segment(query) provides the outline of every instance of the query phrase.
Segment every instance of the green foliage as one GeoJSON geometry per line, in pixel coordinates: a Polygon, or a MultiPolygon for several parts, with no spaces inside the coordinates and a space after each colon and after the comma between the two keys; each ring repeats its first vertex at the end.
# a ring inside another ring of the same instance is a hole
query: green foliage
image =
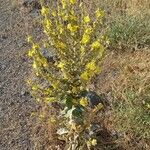
{"type": "Polygon", "coordinates": [[[108,34],[111,42],[111,46],[114,48],[121,49],[121,50],[132,49],[146,48],[150,47],[150,20],[148,16],[146,15],[143,16],[145,17],[135,16],[124,15],[116,18],[109,26],[110,26],[108,34]]]}
{"type": "Polygon", "coordinates": [[[28,54],[32,58],[33,62],[33,68],[36,75],[40,80],[41,82],[36,82],[33,80],[28,81],[32,89],[32,93],[35,98],[39,101],[49,104],[52,102],[58,102],[62,109],[59,110],[59,116],[56,116],[55,120],[56,119],[59,125],[58,134],[60,134],[62,139],[65,140],[69,150],[86,148],[86,149],[96,145],[96,140],[93,134],[89,135],[90,130],[95,114],[103,107],[100,103],[96,108],[92,109],[88,107],[89,103],[87,97],[82,97],[82,93],[85,91],[88,91],[88,86],[90,83],[91,78],[100,73],[101,69],[100,69],[102,57],[105,49],[103,45],[106,43],[107,37],[103,35],[100,31],[100,26],[102,26],[102,19],[105,13],[101,10],[97,9],[92,19],[88,13],[87,13],[83,3],[75,0],[62,0],[54,3],[55,7],[51,7],[51,5],[44,6],[43,4],[42,8],[41,13],[43,17],[43,30],[47,37],[41,44],[35,43],[31,37],[27,38],[29,42],[32,43],[32,47],[28,54]],[[43,53],[43,49],[47,49],[48,55],[52,49],[55,55],[55,60],[53,56],[53,61],[50,61],[43,53]],[[87,118],[84,116],[90,116],[87,118]]]}
{"type": "MultiPolygon", "coordinates": [[[[149,139],[150,137],[150,132],[149,128],[150,124],[150,87],[147,83],[149,83],[149,81],[150,80],[144,79],[148,81],[142,90],[140,85],[139,87],[139,85],[140,79],[133,79],[133,78],[129,81],[132,82],[134,81],[135,87],[131,86],[132,87],[125,87],[127,88],[122,91],[122,100],[118,101],[115,101],[114,106],[115,115],[116,121],[116,125],[117,129],[121,131],[121,132],[128,133],[128,132],[133,133],[134,137],[139,137],[145,139],[149,139]]],[[[142,78],[141,81],[143,81],[142,78]]]]}

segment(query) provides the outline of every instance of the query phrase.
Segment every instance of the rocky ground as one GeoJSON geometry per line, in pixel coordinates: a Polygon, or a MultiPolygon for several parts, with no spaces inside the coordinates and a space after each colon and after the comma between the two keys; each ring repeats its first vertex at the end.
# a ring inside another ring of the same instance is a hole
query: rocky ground
{"type": "Polygon", "coordinates": [[[9,0],[0,0],[0,150],[29,150],[33,149],[30,139],[30,127],[28,123],[31,113],[31,112],[35,110],[35,105],[27,89],[25,81],[29,74],[28,60],[26,56],[26,53],[29,48],[29,46],[26,40],[27,35],[31,30],[33,28],[32,23],[28,20],[32,20],[35,16],[36,18],[39,7],[35,7],[32,11],[31,7],[29,11],[27,4],[27,6],[22,3],[18,3],[14,0],[13,1],[9,0]]]}

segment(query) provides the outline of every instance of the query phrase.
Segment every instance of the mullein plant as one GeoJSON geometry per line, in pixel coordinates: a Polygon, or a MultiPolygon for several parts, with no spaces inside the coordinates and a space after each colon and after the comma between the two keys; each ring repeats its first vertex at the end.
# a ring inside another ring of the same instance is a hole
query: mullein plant
{"type": "Polygon", "coordinates": [[[42,44],[34,42],[33,38],[28,36],[28,41],[32,44],[32,48],[28,51],[28,56],[32,58],[33,62],[33,69],[37,78],[41,79],[42,83],[46,83],[44,86],[38,83],[33,80],[28,80],[28,84],[31,86],[33,96],[39,101],[43,102],[49,105],[56,102],[62,107],[59,111],[59,115],[52,119],[54,123],[56,120],[59,128],[58,131],[60,138],[66,140],[66,149],[70,150],[79,149],[90,149],[96,145],[97,143],[96,137],[94,137],[94,132],[91,131],[93,121],[95,114],[103,107],[101,103],[93,108],[89,108],[89,101],[85,95],[86,92],[88,92],[88,87],[92,78],[101,71],[101,63],[105,48],[108,42],[106,36],[101,32],[100,28],[102,25],[102,20],[104,16],[104,11],[97,9],[93,15],[95,16],[92,17],[88,14],[85,6],[82,2],[75,0],[61,0],[54,3],[55,7],[52,7],[52,5],[44,5],[42,2],[42,7],[41,12],[42,18],[43,30],[46,35],[46,40],[42,44]],[[47,49],[47,52],[53,51],[55,58],[53,56],[53,61],[49,61],[49,60],[43,53],[43,49],[47,49]]]}

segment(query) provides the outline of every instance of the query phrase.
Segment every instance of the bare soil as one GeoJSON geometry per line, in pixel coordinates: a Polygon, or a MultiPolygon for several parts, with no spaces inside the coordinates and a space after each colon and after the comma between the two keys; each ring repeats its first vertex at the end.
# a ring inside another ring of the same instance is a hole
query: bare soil
{"type": "MultiPolygon", "coordinates": [[[[27,50],[29,49],[29,45],[26,41],[27,35],[33,28],[33,23],[31,20],[35,17],[37,17],[36,11],[32,12],[22,6],[16,7],[18,4],[15,0],[11,1],[12,0],[0,0],[0,150],[29,150],[34,149],[31,143],[30,138],[31,129],[29,123],[28,124],[31,113],[36,110],[36,106],[30,95],[26,86],[25,80],[26,80],[29,74],[28,59],[26,55],[27,50]]],[[[35,32],[37,31],[35,28],[35,32]]]]}

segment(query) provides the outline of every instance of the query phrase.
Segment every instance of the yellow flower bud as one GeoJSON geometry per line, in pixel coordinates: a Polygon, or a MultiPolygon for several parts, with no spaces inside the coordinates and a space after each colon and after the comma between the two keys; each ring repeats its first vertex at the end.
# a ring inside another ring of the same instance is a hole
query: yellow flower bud
{"type": "Polygon", "coordinates": [[[84,34],[81,42],[84,44],[87,44],[89,42],[90,38],[91,37],[87,34],[84,34]]]}
{"type": "Polygon", "coordinates": [[[34,52],[35,51],[31,50],[28,52],[28,56],[31,57],[33,56],[34,52]]]}
{"type": "Polygon", "coordinates": [[[37,64],[34,60],[32,67],[35,69],[37,69],[37,64]]]}
{"type": "Polygon", "coordinates": [[[96,14],[97,18],[102,17],[104,17],[104,11],[103,11],[99,9],[96,11],[96,14]]]}
{"type": "Polygon", "coordinates": [[[33,42],[33,40],[32,36],[28,36],[27,39],[28,44],[29,43],[33,42]]]}
{"type": "Polygon", "coordinates": [[[49,14],[49,8],[47,8],[43,6],[41,10],[41,14],[44,16],[49,14]]]}
{"type": "Polygon", "coordinates": [[[82,105],[84,107],[88,106],[89,102],[88,104],[88,99],[83,97],[83,98],[80,99],[80,105],[82,105]]]}
{"type": "Polygon", "coordinates": [[[75,25],[68,24],[67,26],[67,30],[68,29],[72,32],[76,32],[79,27],[75,25]]]}
{"type": "Polygon", "coordinates": [[[61,62],[56,66],[62,69],[63,67],[64,69],[65,64],[62,62],[61,62]]]}
{"type": "Polygon", "coordinates": [[[101,45],[99,41],[94,41],[96,42],[93,42],[91,47],[94,49],[96,49],[100,48],[101,45]]]}
{"type": "Polygon", "coordinates": [[[71,5],[72,4],[75,4],[76,2],[76,0],[70,0],[71,5]]]}
{"type": "Polygon", "coordinates": [[[34,91],[38,90],[38,86],[37,85],[33,85],[32,88],[33,92],[34,91]]]}
{"type": "Polygon", "coordinates": [[[52,13],[53,18],[54,17],[56,17],[56,12],[54,10],[52,13]]]}
{"type": "Polygon", "coordinates": [[[86,68],[92,71],[96,70],[96,68],[97,68],[94,60],[91,61],[91,62],[86,65],[86,68]]]}
{"type": "Polygon", "coordinates": [[[94,138],[91,142],[92,147],[93,146],[96,146],[97,144],[97,140],[95,139],[94,138]]]}
{"type": "Polygon", "coordinates": [[[66,0],[62,0],[61,2],[63,7],[63,9],[65,9],[67,5],[66,2],[66,0]]]}
{"type": "Polygon", "coordinates": [[[46,22],[46,28],[49,29],[50,29],[50,28],[52,24],[50,19],[47,19],[46,22]]]}
{"type": "Polygon", "coordinates": [[[90,22],[90,18],[91,17],[88,16],[84,17],[84,21],[85,23],[89,23],[90,22]]]}
{"type": "Polygon", "coordinates": [[[54,102],[55,100],[55,98],[53,97],[49,97],[45,98],[45,101],[48,102],[54,102]]]}
{"type": "Polygon", "coordinates": [[[90,27],[88,27],[87,29],[86,27],[85,33],[87,34],[91,34],[93,31],[94,30],[90,27]]]}
{"type": "Polygon", "coordinates": [[[89,77],[88,72],[84,72],[81,74],[81,78],[84,80],[89,80],[89,77]]]}

